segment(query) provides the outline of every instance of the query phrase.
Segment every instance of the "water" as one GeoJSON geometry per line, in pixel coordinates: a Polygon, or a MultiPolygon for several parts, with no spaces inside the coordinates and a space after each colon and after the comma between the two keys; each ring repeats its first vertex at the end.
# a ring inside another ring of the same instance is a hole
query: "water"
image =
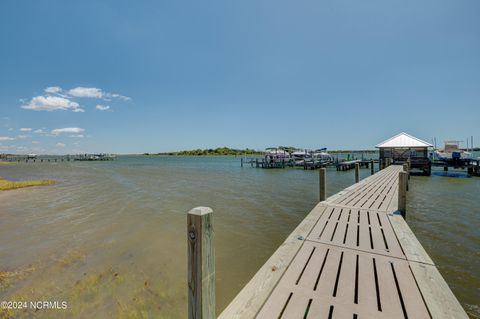
{"type": "MultiPolygon", "coordinates": [[[[68,310],[23,311],[15,313],[15,317],[58,318],[114,317],[119,318],[186,318],[186,212],[196,206],[210,206],[214,211],[215,242],[217,269],[217,313],[228,304],[318,201],[318,171],[306,171],[302,169],[268,170],[240,167],[239,158],[223,157],[196,158],[190,157],[120,157],[114,162],[31,163],[0,166],[0,175],[10,179],[55,179],[58,183],[52,186],[0,193],[0,272],[0,300],[28,300],[68,301],[68,310]]],[[[479,301],[480,273],[479,247],[480,241],[480,178],[413,177],[409,194],[408,222],[471,317],[480,317],[479,301]]],[[[354,172],[337,172],[332,168],[327,171],[328,184],[327,193],[331,195],[350,185],[354,178],[354,172]]],[[[363,169],[360,176],[368,176],[370,170],[363,169]]]]}

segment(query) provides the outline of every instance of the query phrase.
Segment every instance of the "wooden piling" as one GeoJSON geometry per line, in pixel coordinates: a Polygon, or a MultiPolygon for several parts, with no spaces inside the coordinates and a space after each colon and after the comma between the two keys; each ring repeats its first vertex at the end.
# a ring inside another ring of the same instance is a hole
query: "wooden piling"
{"type": "Polygon", "coordinates": [[[243,158],[241,158],[241,166],[243,169],[243,158]]]}
{"type": "Polygon", "coordinates": [[[188,212],[187,219],[188,255],[188,319],[215,319],[215,264],[214,247],[213,212],[211,208],[205,207],[197,207],[188,212]]]}
{"type": "Polygon", "coordinates": [[[398,209],[403,217],[406,218],[406,201],[407,181],[407,173],[403,171],[402,171],[400,173],[399,171],[399,176],[398,197],[398,209]]]}
{"type": "Polygon", "coordinates": [[[403,171],[407,173],[407,178],[406,189],[408,192],[409,188],[409,180],[408,182],[409,176],[409,167],[407,163],[404,163],[403,166],[403,171]]]}
{"type": "Polygon", "coordinates": [[[408,171],[407,169],[408,174],[408,178],[410,181],[410,177],[411,163],[411,158],[409,158],[407,159],[408,171]]]}
{"type": "Polygon", "coordinates": [[[319,171],[319,189],[320,195],[319,197],[321,202],[326,200],[326,168],[320,168],[319,171]]]}
{"type": "Polygon", "coordinates": [[[357,184],[360,180],[359,173],[360,165],[357,161],[357,163],[355,163],[355,181],[357,184]]]}
{"type": "Polygon", "coordinates": [[[374,175],[375,172],[374,167],[374,162],[372,159],[370,163],[371,171],[371,175],[374,175]]]}

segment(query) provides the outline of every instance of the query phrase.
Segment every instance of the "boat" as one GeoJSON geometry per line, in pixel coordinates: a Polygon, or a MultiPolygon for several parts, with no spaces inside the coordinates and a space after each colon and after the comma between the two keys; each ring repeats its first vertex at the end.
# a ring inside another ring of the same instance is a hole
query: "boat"
{"type": "Polygon", "coordinates": [[[311,150],[306,149],[304,150],[298,150],[292,153],[292,156],[295,161],[295,165],[302,166],[306,164],[306,163],[329,162],[330,162],[334,161],[334,157],[326,151],[326,147],[321,149],[311,150]]]}
{"type": "Polygon", "coordinates": [[[287,151],[283,149],[279,148],[271,147],[270,148],[266,148],[266,153],[265,158],[267,162],[286,162],[290,161],[291,157],[291,154],[287,151]]]}
{"type": "Polygon", "coordinates": [[[111,154],[105,154],[101,153],[103,154],[80,154],[75,156],[74,160],[77,161],[106,161],[113,160],[117,157],[115,155],[111,154]]]}
{"type": "Polygon", "coordinates": [[[36,159],[37,158],[37,154],[35,154],[31,153],[33,154],[28,154],[27,157],[27,159],[36,159]]]}
{"type": "Polygon", "coordinates": [[[329,162],[334,161],[334,157],[325,150],[327,150],[326,148],[322,148],[322,149],[315,150],[312,154],[312,158],[315,160],[324,161],[329,162]]]}
{"type": "Polygon", "coordinates": [[[296,160],[302,160],[311,158],[312,154],[311,154],[312,152],[306,149],[304,150],[298,150],[292,153],[292,157],[296,160]]]}
{"type": "Polygon", "coordinates": [[[436,150],[433,155],[435,160],[445,161],[458,160],[469,160],[473,159],[473,154],[469,152],[463,150],[459,148],[461,141],[449,140],[451,141],[445,141],[445,145],[443,149],[436,150]]]}

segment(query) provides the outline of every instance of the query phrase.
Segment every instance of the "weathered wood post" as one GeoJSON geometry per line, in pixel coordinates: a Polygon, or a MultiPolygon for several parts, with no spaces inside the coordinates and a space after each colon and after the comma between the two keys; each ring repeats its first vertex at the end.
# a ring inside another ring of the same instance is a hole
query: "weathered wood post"
{"type": "Polygon", "coordinates": [[[326,168],[320,168],[319,171],[319,189],[320,197],[319,195],[320,201],[320,202],[326,200],[326,168]]]}
{"type": "Polygon", "coordinates": [[[407,159],[408,171],[407,169],[408,175],[408,179],[410,180],[411,163],[411,158],[409,158],[407,159]]]}
{"type": "Polygon", "coordinates": [[[372,159],[370,163],[371,169],[371,175],[374,175],[375,170],[374,169],[374,162],[372,159]]]}
{"type": "Polygon", "coordinates": [[[359,173],[360,166],[360,163],[356,162],[355,165],[355,181],[357,184],[360,180],[359,173]]]}
{"type": "Polygon", "coordinates": [[[403,171],[402,170],[399,174],[398,196],[398,209],[403,217],[406,218],[406,200],[407,180],[407,173],[403,171]]]}
{"type": "Polygon", "coordinates": [[[409,188],[409,183],[408,179],[409,175],[409,168],[407,163],[404,163],[403,166],[403,171],[407,173],[407,180],[406,189],[408,192],[409,188]]]}
{"type": "Polygon", "coordinates": [[[211,208],[205,207],[198,207],[189,211],[187,217],[188,256],[188,319],[215,319],[215,264],[214,247],[213,212],[211,208]]]}
{"type": "Polygon", "coordinates": [[[243,158],[241,158],[241,166],[243,169],[243,158]]]}

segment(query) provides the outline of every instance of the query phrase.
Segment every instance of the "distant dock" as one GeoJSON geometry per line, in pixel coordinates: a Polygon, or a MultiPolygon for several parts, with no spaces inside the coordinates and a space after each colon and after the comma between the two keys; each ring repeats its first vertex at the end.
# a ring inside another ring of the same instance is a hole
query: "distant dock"
{"type": "Polygon", "coordinates": [[[116,159],[116,156],[111,154],[78,154],[76,155],[63,155],[57,156],[51,155],[40,155],[36,156],[26,155],[5,155],[0,157],[0,161],[12,162],[23,163],[50,163],[59,162],[82,161],[111,161],[116,159]]]}
{"type": "Polygon", "coordinates": [[[444,171],[448,171],[450,168],[457,169],[462,169],[462,170],[466,169],[468,174],[474,176],[480,176],[480,159],[451,159],[447,160],[436,160],[432,161],[432,166],[443,167],[444,171]]]}
{"type": "Polygon", "coordinates": [[[311,169],[311,170],[328,167],[336,167],[337,171],[345,171],[349,170],[354,169],[357,162],[361,168],[368,168],[375,164],[375,163],[379,163],[379,160],[369,159],[360,159],[340,161],[338,160],[325,160],[309,159],[300,161],[296,161],[292,159],[284,160],[268,160],[264,158],[241,158],[241,166],[248,165],[252,167],[268,169],[278,168],[299,167],[305,169],[311,169]]]}

